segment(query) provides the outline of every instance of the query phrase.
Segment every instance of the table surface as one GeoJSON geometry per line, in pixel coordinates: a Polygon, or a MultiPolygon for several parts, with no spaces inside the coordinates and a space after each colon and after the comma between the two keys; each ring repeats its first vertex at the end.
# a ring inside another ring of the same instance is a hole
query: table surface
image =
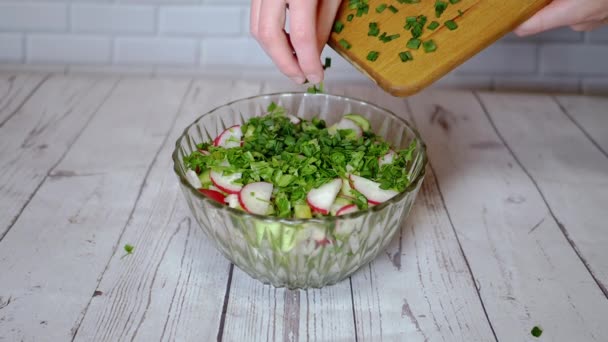
{"type": "Polygon", "coordinates": [[[8,73],[0,75],[0,341],[299,341],[535,341],[529,331],[538,324],[545,331],[539,341],[608,341],[608,98],[431,90],[406,100],[391,97],[372,86],[341,84],[328,85],[329,92],[367,99],[388,108],[415,123],[428,145],[430,160],[427,176],[412,213],[386,251],[347,280],[327,288],[296,292],[259,283],[232,265],[216,251],[190,216],[172,170],[171,153],[176,139],[186,125],[208,109],[234,98],[295,88],[286,84],[204,79],[77,76],[8,73]],[[125,256],[124,244],[136,246],[132,254],[125,256]]]}

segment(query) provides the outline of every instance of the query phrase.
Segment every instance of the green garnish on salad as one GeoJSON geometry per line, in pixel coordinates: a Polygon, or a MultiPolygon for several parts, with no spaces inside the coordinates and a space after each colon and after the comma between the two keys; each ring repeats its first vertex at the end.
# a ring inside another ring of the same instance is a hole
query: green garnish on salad
{"type": "Polygon", "coordinates": [[[397,150],[371,131],[370,123],[365,117],[355,114],[347,114],[338,122],[330,126],[323,120],[316,118],[306,120],[287,113],[285,109],[272,102],[264,116],[255,117],[243,124],[228,128],[212,141],[197,144],[197,150],[184,158],[184,164],[188,169],[186,176],[191,185],[204,195],[220,203],[255,214],[291,218],[310,218],[314,216],[341,215],[383,203],[406,189],[410,185],[409,168],[416,146],[414,141],[407,149],[397,150]]]}

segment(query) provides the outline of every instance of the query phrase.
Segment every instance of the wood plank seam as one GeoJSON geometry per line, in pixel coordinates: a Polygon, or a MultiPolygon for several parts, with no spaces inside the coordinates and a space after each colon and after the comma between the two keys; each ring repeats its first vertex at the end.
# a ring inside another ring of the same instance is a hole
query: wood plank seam
{"type": "MultiPolygon", "coordinates": [[[[479,300],[485,316],[493,335],[495,341],[498,342],[497,335],[490,319],[480,292],[480,287],[478,282],[474,275],[467,256],[462,246],[459,236],[452,219],[450,212],[447,207],[443,193],[441,190],[439,177],[436,177],[436,189],[440,197],[444,209],[453,232],[460,250],[460,252],[465,262],[468,271],[475,288],[479,300]]],[[[414,127],[417,127],[415,119],[411,112],[413,112],[409,101],[405,100],[409,118],[414,127]]],[[[433,174],[436,174],[429,159],[428,166],[431,170],[433,174]]]]}
{"type": "Polygon", "coordinates": [[[232,283],[232,277],[234,268],[234,264],[230,262],[230,266],[224,299],[220,320],[217,337],[217,341],[220,342],[223,340],[223,335],[227,311],[230,295],[230,290],[232,283]]]}
{"type": "MultiPolygon", "coordinates": [[[[51,167],[45,176],[40,182],[29,196],[23,205],[15,216],[11,221],[7,228],[0,236],[0,243],[12,228],[38,191],[41,187],[52,174],[55,169],[63,160],[71,149],[74,144],[82,134],[99,111],[102,106],[109,98],[118,84],[118,79],[100,103],[95,109],[93,113],[87,120],[82,128],[69,143],[63,154],[61,156],[51,167]]],[[[27,101],[40,87],[45,82],[49,79],[51,75],[47,75],[40,83],[31,94],[30,93],[27,97],[14,113],[18,112],[27,101]]],[[[3,122],[0,127],[11,118],[14,114],[10,114],[8,119],[3,122]]]]}
{"type": "MultiPolygon", "coordinates": [[[[352,277],[349,277],[349,282],[351,297],[351,301],[353,320],[354,328],[354,332],[355,342],[359,342],[358,341],[357,324],[355,308],[355,303],[354,298],[352,281],[352,277]]],[[[401,230],[400,233],[401,235],[401,230]]]]}
{"type": "Polygon", "coordinates": [[[12,113],[11,113],[1,122],[0,123],[0,128],[2,128],[6,123],[7,122],[18,113],[20,112],[23,107],[38,90],[51,76],[51,74],[46,74],[42,79],[32,90],[15,109],[12,113]]]}
{"type": "Polygon", "coordinates": [[[577,126],[592,144],[608,159],[608,151],[604,150],[600,145],[588,132],[568,111],[562,104],[561,102],[557,100],[554,94],[551,98],[558,106],[563,114],[576,126],[577,126]]]}
{"type": "Polygon", "coordinates": [[[556,223],[565,238],[596,284],[602,292],[606,299],[608,299],[608,290],[604,284],[599,280],[591,269],[587,261],[569,235],[568,231],[564,225],[558,220],[546,197],[537,182],[528,170],[524,166],[518,157],[507,143],[506,140],[502,134],[498,129],[489,112],[486,106],[479,95],[475,90],[473,94],[479,103],[485,115],[488,119],[495,132],[504,145],[516,162],[533,184],[543,201],[548,210],[548,211],[552,218],[556,223]]]}
{"type": "MultiPolygon", "coordinates": [[[[174,115],[172,122],[156,152],[154,157],[148,166],[144,177],[139,188],[138,193],[132,207],[128,218],[119,235],[113,248],[113,250],[103,270],[99,275],[96,287],[97,288],[108,268],[113,257],[116,253],[118,249],[118,243],[122,238],[126,229],[132,221],[135,210],[143,192],[146,182],[151,171],[157,160],[160,153],[165,145],[168,141],[169,136],[177,121],[178,116],[182,109],[193,85],[194,81],[190,80],[187,88],[182,98],[177,111],[174,115]]],[[[71,341],[74,341],[78,333],[78,331],[86,315],[91,303],[93,296],[91,296],[81,313],[79,319],[74,325],[72,337],[71,341]]],[[[115,87],[120,83],[116,82],[115,87]]]]}

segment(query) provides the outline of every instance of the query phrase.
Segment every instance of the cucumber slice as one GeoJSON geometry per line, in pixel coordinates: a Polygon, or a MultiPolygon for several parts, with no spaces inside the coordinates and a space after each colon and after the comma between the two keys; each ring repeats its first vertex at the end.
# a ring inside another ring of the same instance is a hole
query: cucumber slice
{"type": "Polygon", "coordinates": [[[297,204],[294,206],[295,216],[297,218],[312,218],[312,215],[310,207],[306,204],[297,204]]]}
{"type": "Polygon", "coordinates": [[[356,114],[348,114],[343,116],[346,118],[354,122],[365,132],[369,131],[371,127],[369,121],[364,117],[360,115],[356,114]]]}
{"type": "Polygon", "coordinates": [[[212,185],[212,182],[210,178],[210,170],[206,170],[203,172],[198,176],[203,188],[207,188],[212,185]]]}
{"type": "Polygon", "coordinates": [[[285,252],[289,252],[293,249],[295,245],[296,229],[295,229],[291,227],[284,227],[283,230],[281,245],[281,251],[285,252]]]}

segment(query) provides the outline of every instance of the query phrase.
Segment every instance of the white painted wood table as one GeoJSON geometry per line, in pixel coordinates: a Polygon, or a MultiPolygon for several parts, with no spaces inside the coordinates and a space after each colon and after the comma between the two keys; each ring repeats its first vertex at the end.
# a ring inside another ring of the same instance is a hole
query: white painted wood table
{"type": "Polygon", "coordinates": [[[19,74],[0,75],[0,341],[347,341],[531,341],[530,329],[538,324],[545,330],[539,341],[608,341],[608,98],[565,96],[428,91],[406,100],[393,98],[370,86],[327,85],[331,92],[363,98],[385,106],[415,123],[428,145],[430,160],[429,172],[414,209],[400,233],[385,252],[346,281],[320,290],[290,291],[261,284],[234,267],[211,246],[189,214],[173,173],[170,155],[175,140],[185,126],[204,111],[231,99],[267,92],[287,90],[293,86],[239,81],[19,74]],[[135,245],[134,253],[125,257],[124,244],[135,245]]]}

